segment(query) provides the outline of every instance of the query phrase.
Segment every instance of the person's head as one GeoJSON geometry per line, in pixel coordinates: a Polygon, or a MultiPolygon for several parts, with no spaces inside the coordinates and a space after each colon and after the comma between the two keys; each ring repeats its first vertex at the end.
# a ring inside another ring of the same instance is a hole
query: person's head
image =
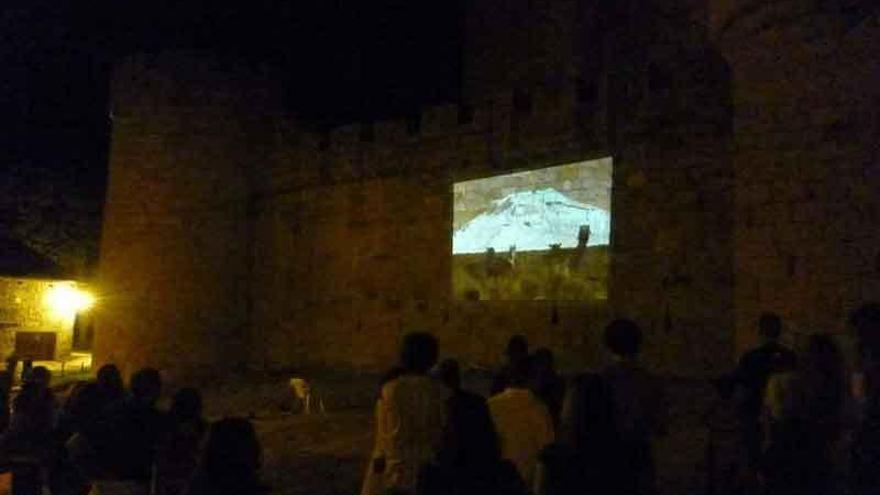
{"type": "Polygon", "coordinates": [[[634,358],[638,356],[641,347],[642,333],[640,328],[634,321],[627,319],[617,319],[607,325],[604,334],[604,343],[607,349],[612,353],[617,356],[625,358],[634,358]]]}
{"type": "Polygon", "coordinates": [[[860,355],[864,358],[869,358],[875,360],[880,360],[880,303],[872,302],[868,302],[859,307],[850,314],[849,323],[855,333],[858,348],[860,355]]]}
{"type": "Polygon", "coordinates": [[[521,335],[514,335],[508,341],[505,353],[506,357],[511,361],[526,358],[528,355],[528,342],[525,336],[521,335]]]}
{"type": "Polygon", "coordinates": [[[454,359],[448,358],[440,362],[435,368],[432,373],[433,376],[453,390],[458,390],[460,387],[460,367],[458,361],[454,359]]]}
{"type": "Polygon", "coordinates": [[[207,441],[203,453],[202,467],[208,476],[229,477],[244,475],[255,475],[260,466],[261,458],[261,448],[253,426],[250,421],[242,418],[225,418],[214,423],[210,428],[207,441]]]}
{"type": "Polygon", "coordinates": [[[179,390],[174,394],[169,412],[172,417],[178,420],[188,421],[200,419],[202,414],[202,397],[199,391],[195,388],[187,387],[179,390]]]}
{"type": "Polygon", "coordinates": [[[51,380],[51,372],[44,366],[35,366],[28,375],[26,381],[31,386],[41,388],[48,387],[51,380]]]}
{"type": "Polygon", "coordinates": [[[156,370],[152,368],[144,368],[134,373],[131,378],[130,383],[130,391],[133,398],[139,402],[152,406],[157,402],[160,396],[162,383],[160,373],[156,370]]]}
{"type": "Polygon", "coordinates": [[[121,396],[124,391],[124,385],[122,375],[117,366],[113,364],[105,364],[99,368],[96,377],[96,383],[104,392],[114,396],[121,396]]]}
{"type": "Polygon", "coordinates": [[[547,348],[543,347],[534,351],[530,359],[534,371],[539,372],[552,372],[554,369],[554,356],[552,351],[547,348]]]}
{"type": "Polygon", "coordinates": [[[758,328],[760,336],[767,341],[776,341],[780,338],[782,331],[782,320],[777,314],[768,312],[763,314],[759,317],[758,324],[758,328]]]}
{"type": "Polygon", "coordinates": [[[436,362],[438,353],[438,344],[436,338],[431,334],[427,332],[412,332],[405,336],[402,344],[400,356],[400,363],[406,372],[426,374],[436,362]]]}

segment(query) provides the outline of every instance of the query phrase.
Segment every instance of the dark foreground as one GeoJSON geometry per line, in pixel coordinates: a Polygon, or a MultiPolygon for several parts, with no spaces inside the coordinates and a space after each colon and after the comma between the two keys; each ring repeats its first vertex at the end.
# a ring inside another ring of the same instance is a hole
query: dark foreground
{"type": "MultiPolygon", "coordinates": [[[[327,412],[323,414],[304,415],[296,411],[284,378],[280,377],[269,382],[255,383],[249,380],[206,389],[206,414],[214,417],[231,414],[252,415],[263,445],[264,455],[263,477],[275,493],[285,495],[349,495],[358,493],[373,439],[372,399],[377,378],[373,376],[312,377],[317,390],[324,396],[327,412]]],[[[669,435],[656,446],[661,494],[684,494],[701,493],[704,488],[704,470],[702,465],[707,434],[701,418],[711,399],[711,389],[704,383],[697,381],[669,380],[668,385],[672,420],[669,435]]],[[[469,388],[482,392],[485,382],[471,378],[469,388]]]]}

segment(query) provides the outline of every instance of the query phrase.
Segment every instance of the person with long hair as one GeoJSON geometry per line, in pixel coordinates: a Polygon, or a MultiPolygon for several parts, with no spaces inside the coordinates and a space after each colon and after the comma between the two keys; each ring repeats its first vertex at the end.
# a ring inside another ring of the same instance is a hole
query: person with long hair
{"type": "Polygon", "coordinates": [[[252,423],[243,418],[227,418],[216,422],[211,426],[203,453],[198,468],[187,493],[191,495],[265,495],[269,489],[261,483],[259,476],[261,461],[261,447],[252,423]]]}
{"type": "Polygon", "coordinates": [[[182,388],[174,395],[171,407],[167,415],[167,431],[159,446],[156,457],[153,490],[153,495],[183,495],[196,468],[202,443],[207,427],[206,423],[202,416],[202,396],[195,388],[182,388]]]}

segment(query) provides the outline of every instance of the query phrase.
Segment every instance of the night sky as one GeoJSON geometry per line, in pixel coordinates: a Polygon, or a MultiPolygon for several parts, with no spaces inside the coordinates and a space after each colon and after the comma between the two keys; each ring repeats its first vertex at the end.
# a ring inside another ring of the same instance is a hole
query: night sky
{"type": "Polygon", "coordinates": [[[99,220],[106,174],[108,140],[107,97],[108,78],[113,61],[128,53],[183,48],[225,53],[268,64],[285,78],[287,111],[305,125],[322,128],[343,123],[404,115],[420,107],[459,98],[465,0],[318,0],[179,1],[107,0],[14,0],[0,11],[0,158],[4,168],[0,204],[0,228],[10,230],[33,201],[56,204],[42,213],[42,222],[68,223],[65,210],[80,210],[77,217],[90,217],[92,226],[99,220]],[[68,199],[80,205],[64,204],[68,199]]]}

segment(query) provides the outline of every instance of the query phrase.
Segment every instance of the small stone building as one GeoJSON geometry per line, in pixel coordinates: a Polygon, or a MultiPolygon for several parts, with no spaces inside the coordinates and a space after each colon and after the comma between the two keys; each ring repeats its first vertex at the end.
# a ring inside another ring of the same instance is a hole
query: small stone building
{"type": "Polygon", "coordinates": [[[76,299],[80,289],[78,283],[65,276],[57,266],[18,242],[10,239],[0,238],[0,357],[7,358],[14,355],[21,359],[46,360],[62,360],[69,356],[73,346],[78,303],[76,299]]]}

